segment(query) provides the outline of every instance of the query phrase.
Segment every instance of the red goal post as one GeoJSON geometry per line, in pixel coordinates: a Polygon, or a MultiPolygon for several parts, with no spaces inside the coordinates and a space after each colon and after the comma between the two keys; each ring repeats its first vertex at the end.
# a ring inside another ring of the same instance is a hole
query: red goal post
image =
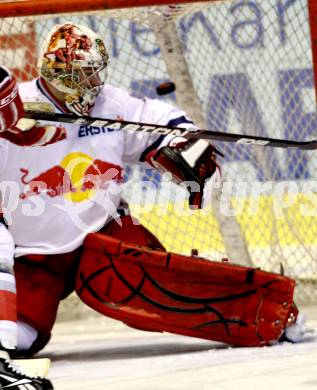
{"type": "MultiPolygon", "coordinates": [[[[21,82],[37,77],[36,63],[39,45],[53,24],[71,20],[88,25],[104,37],[111,57],[108,79],[110,83],[129,89],[135,94],[164,99],[183,108],[202,128],[301,141],[315,139],[317,134],[316,102],[317,58],[317,3],[313,0],[298,0],[294,2],[255,0],[174,1],[171,6],[168,1],[78,0],[19,0],[0,2],[0,62],[12,69],[21,82]],[[170,80],[176,84],[175,93],[161,97],[155,93],[155,85],[170,80]]],[[[317,158],[313,152],[260,150],[255,147],[218,144],[226,157],[222,162],[224,185],[214,195],[213,207],[190,214],[177,206],[178,190],[166,179],[149,170],[142,170],[138,167],[127,167],[128,185],[126,191],[134,212],[164,243],[168,249],[187,254],[193,249],[198,249],[200,254],[215,260],[228,257],[235,262],[259,266],[264,269],[279,271],[280,263],[284,264],[285,272],[298,280],[298,299],[305,302],[317,300],[317,217],[314,211],[317,174],[317,158]],[[144,189],[138,184],[140,179],[145,183],[144,189]],[[134,195],[139,192],[144,195],[136,199],[134,195]]]]}
{"type": "MultiPolygon", "coordinates": [[[[310,27],[311,43],[312,51],[313,63],[314,75],[315,85],[317,86],[317,5],[316,1],[312,0],[308,0],[307,6],[308,6],[309,23],[310,27]]],[[[317,92],[317,87],[316,89],[317,92]]]]}
{"type": "MultiPolygon", "coordinates": [[[[132,0],[96,0],[92,2],[88,2],[85,0],[69,0],[66,2],[63,0],[55,0],[53,3],[48,0],[18,0],[8,1],[6,0],[0,4],[0,16],[10,17],[54,14],[69,13],[91,11],[99,11],[109,9],[115,9],[135,7],[141,7],[163,5],[167,5],[172,3],[169,0],[142,0],[138,1],[132,0]]],[[[176,0],[171,4],[181,4],[188,3],[191,1],[176,0]]],[[[220,0],[201,0],[198,2],[209,1],[209,2],[216,1],[222,1],[220,0]]]]}

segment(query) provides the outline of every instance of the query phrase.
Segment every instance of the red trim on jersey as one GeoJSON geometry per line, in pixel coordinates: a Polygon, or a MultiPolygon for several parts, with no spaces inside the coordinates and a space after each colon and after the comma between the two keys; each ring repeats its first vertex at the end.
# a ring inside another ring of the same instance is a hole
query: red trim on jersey
{"type": "Polygon", "coordinates": [[[47,86],[46,80],[40,77],[37,81],[37,85],[40,90],[54,105],[57,109],[64,113],[69,113],[69,112],[64,105],[61,104],[55,97],[52,93],[47,86]]]}

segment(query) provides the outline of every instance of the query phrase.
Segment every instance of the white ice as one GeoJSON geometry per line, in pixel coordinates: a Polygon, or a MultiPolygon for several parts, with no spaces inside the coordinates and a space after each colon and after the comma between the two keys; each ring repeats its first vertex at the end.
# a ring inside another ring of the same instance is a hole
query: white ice
{"type": "MultiPolygon", "coordinates": [[[[101,316],[70,322],[59,322],[55,325],[52,340],[39,357],[47,356],[53,360],[49,375],[57,390],[79,390],[83,389],[106,390],[222,390],[302,390],[317,390],[317,340],[315,339],[296,344],[284,343],[272,347],[256,348],[233,348],[217,343],[181,336],[138,331],[130,328],[119,322],[101,316]]],[[[317,313],[316,306],[302,307],[301,311],[307,315],[307,324],[317,330],[317,313]]]]}

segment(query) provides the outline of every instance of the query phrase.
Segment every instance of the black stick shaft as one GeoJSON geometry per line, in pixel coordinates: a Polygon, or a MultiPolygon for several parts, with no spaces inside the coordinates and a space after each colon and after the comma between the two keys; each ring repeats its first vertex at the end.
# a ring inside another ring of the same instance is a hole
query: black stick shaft
{"type": "Polygon", "coordinates": [[[101,127],[106,127],[110,130],[116,131],[121,130],[127,130],[146,133],[152,133],[158,135],[164,135],[171,134],[177,136],[183,136],[189,139],[201,139],[228,142],[245,145],[255,145],[265,147],[292,148],[296,148],[304,150],[315,150],[317,147],[317,140],[300,142],[289,140],[271,138],[247,135],[221,132],[201,129],[187,130],[179,127],[163,126],[145,123],[126,121],[120,121],[109,119],[85,116],[79,117],[73,114],[65,114],[27,110],[26,109],[24,117],[39,120],[67,123],[80,125],[83,124],[101,127]]]}

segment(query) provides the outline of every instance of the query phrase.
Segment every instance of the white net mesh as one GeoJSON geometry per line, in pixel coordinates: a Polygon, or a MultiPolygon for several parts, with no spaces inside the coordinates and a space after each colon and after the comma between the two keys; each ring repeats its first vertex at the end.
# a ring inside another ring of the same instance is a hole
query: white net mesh
{"type": "MultiPolygon", "coordinates": [[[[307,0],[287,1],[256,0],[252,1],[233,0],[168,7],[158,7],[101,12],[31,18],[2,18],[0,22],[0,62],[13,69],[20,80],[27,80],[37,76],[36,64],[38,48],[43,39],[54,24],[72,21],[86,25],[104,37],[111,59],[108,82],[129,89],[133,94],[165,99],[181,106],[202,126],[215,130],[298,140],[316,139],[316,106],[307,5],[307,0]],[[162,46],[162,29],[171,36],[171,25],[176,28],[173,44],[179,40],[189,75],[197,97],[196,110],[192,110],[193,100],[185,94],[191,87],[183,83],[178,71],[181,61],[162,46]],[[158,84],[172,79],[176,84],[176,92],[160,98],[154,89],[158,84]]],[[[317,160],[314,152],[216,143],[225,156],[220,162],[224,181],[219,206],[200,211],[190,212],[177,201],[175,186],[170,183],[169,177],[162,177],[154,171],[127,166],[126,176],[128,183],[126,191],[133,213],[171,250],[187,254],[194,248],[209,258],[218,260],[228,256],[235,262],[252,265],[279,272],[280,262],[284,265],[286,274],[298,279],[298,299],[305,302],[317,300],[317,251],[316,238],[317,226],[315,193],[317,160]],[[134,186],[141,177],[147,182],[142,188],[134,186]]]]}

